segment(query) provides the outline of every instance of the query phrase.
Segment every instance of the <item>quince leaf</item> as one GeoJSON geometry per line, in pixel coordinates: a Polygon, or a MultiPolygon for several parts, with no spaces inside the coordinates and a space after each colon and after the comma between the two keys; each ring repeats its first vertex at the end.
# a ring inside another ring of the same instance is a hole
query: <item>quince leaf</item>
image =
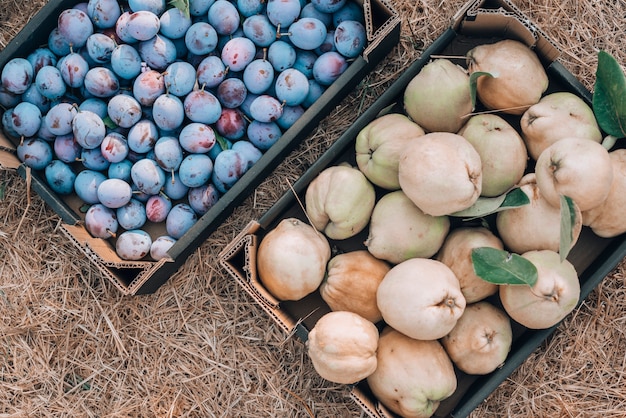
{"type": "Polygon", "coordinates": [[[598,63],[592,101],[593,110],[599,125],[607,134],[614,136],[618,138],[626,137],[626,79],[620,66],[613,56],[601,49],[598,54],[598,63]]]}
{"type": "Polygon", "coordinates": [[[475,203],[469,208],[451,214],[450,216],[468,218],[465,220],[471,220],[501,211],[522,206],[531,203],[528,197],[518,186],[508,192],[499,196],[493,197],[479,197],[475,203]]]}
{"type": "Polygon", "coordinates": [[[561,195],[560,198],[560,239],[559,252],[561,261],[565,260],[571,249],[574,238],[573,233],[574,226],[577,220],[577,214],[574,201],[570,197],[561,195]]]}
{"type": "Polygon", "coordinates": [[[538,274],[535,265],[527,259],[519,255],[495,248],[489,247],[478,247],[473,249],[471,255],[474,271],[477,276],[486,281],[499,285],[525,285],[532,286],[536,283],[538,274]]]}
{"type": "Polygon", "coordinates": [[[479,77],[484,76],[495,77],[491,73],[482,71],[476,71],[470,74],[470,93],[472,106],[472,110],[474,110],[476,105],[477,95],[477,81],[479,77]]]}

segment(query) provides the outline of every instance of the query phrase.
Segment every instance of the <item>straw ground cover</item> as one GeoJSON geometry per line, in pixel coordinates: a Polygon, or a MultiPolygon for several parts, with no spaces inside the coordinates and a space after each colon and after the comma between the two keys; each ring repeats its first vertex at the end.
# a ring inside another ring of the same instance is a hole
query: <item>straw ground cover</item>
{"type": "MultiPolygon", "coordinates": [[[[58,230],[60,220],[16,173],[5,169],[0,174],[0,417],[360,417],[363,412],[349,399],[347,388],[324,381],[316,375],[300,343],[284,335],[263,312],[217,265],[217,253],[252,219],[259,217],[286,189],[288,181],[294,181],[356,117],[359,110],[371,103],[429,43],[442,33],[464,1],[391,1],[402,16],[401,42],[382,63],[234,213],[161,289],[152,295],[135,297],[123,296],[92,267],[58,230]]],[[[474,412],[473,417],[621,417],[626,412],[626,335],[625,265],[623,261],[537,351],[474,412]]],[[[625,30],[626,4],[625,0],[597,1],[515,0],[515,4],[556,41],[563,51],[560,61],[591,90],[598,49],[605,49],[626,64],[625,30]]],[[[23,2],[0,0],[0,49],[46,1],[23,2]]]]}

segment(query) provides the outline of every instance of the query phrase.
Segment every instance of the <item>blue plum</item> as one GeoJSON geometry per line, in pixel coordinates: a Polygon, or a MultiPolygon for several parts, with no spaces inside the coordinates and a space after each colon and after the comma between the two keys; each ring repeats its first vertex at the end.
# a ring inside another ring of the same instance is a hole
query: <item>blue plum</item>
{"type": "Polygon", "coordinates": [[[106,127],[101,117],[95,113],[90,111],[79,111],[74,117],[72,121],[72,131],[77,142],[85,149],[90,149],[99,148],[106,135],[106,127]]]}
{"type": "MultiPolygon", "coordinates": [[[[243,71],[248,64],[255,58],[256,50],[255,44],[249,39],[245,37],[236,37],[227,41],[221,52],[221,57],[223,62],[230,71],[243,71]]],[[[217,0],[220,1],[227,1],[225,0],[217,0]]]]}
{"type": "Polygon", "coordinates": [[[334,35],[334,42],[337,52],[348,58],[354,58],[361,54],[365,47],[367,40],[366,31],[364,25],[357,21],[353,20],[344,20],[335,28],[334,35]]]}
{"type": "Polygon", "coordinates": [[[114,27],[118,18],[122,13],[120,5],[117,0],[88,0],[86,13],[92,21],[95,28],[101,29],[105,29],[114,27]]]}
{"type": "Polygon", "coordinates": [[[219,118],[222,111],[222,105],[216,96],[207,90],[199,89],[191,92],[186,96],[183,102],[184,110],[185,114],[190,121],[199,123],[210,124],[215,123],[219,118]]]}
{"type": "Polygon", "coordinates": [[[85,45],[88,37],[95,32],[93,23],[89,17],[84,11],[74,8],[63,10],[59,15],[57,21],[57,25],[60,35],[67,40],[68,43],[77,49],[85,45]]]}
{"type": "Polygon", "coordinates": [[[178,96],[166,93],[158,97],[153,104],[152,111],[152,118],[157,127],[165,131],[172,131],[182,126],[185,116],[185,111],[183,103],[178,96]]]}
{"type": "Polygon", "coordinates": [[[183,127],[178,137],[179,145],[187,152],[196,154],[209,152],[216,142],[216,136],[214,130],[207,124],[192,122],[183,127]]]}
{"type": "Polygon", "coordinates": [[[81,154],[82,148],[76,141],[72,133],[65,135],[60,135],[56,136],[53,142],[53,146],[54,154],[58,159],[66,163],[72,163],[78,160],[81,154]]]}
{"type": "Polygon", "coordinates": [[[210,157],[206,154],[188,154],[182,161],[178,171],[180,177],[180,181],[187,186],[191,188],[201,186],[205,184],[210,180],[213,169],[213,163],[210,157]]]}
{"type": "Polygon", "coordinates": [[[275,70],[278,72],[282,71],[293,66],[296,60],[296,50],[293,45],[286,41],[281,40],[277,40],[270,45],[267,51],[267,58],[271,63],[275,70]]]}
{"type": "Polygon", "coordinates": [[[184,157],[183,153],[183,149],[177,138],[172,136],[163,136],[157,140],[154,146],[154,158],[155,160],[163,170],[170,172],[177,171],[184,157]]]}
{"type": "Polygon", "coordinates": [[[131,13],[126,22],[126,33],[134,39],[138,41],[146,41],[156,36],[160,29],[160,20],[158,15],[148,10],[138,10],[132,13],[131,13]]]}
{"type": "Polygon", "coordinates": [[[160,33],[172,40],[175,39],[183,38],[192,24],[192,20],[190,15],[186,15],[182,10],[176,7],[166,9],[160,16],[160,33]]]}
{"type": "Polygon", "coordinates": [[[51,100],[56,100],[61,98],[67,91],[67,86],[58,68],[54,66],[49,65],[41,68],[36,74],[34,82],[41,95],[51,100]]]}
{"type": "Polygon", "coordinates": [[[277,39],[277,28],[270,20],[267,15],[261,14],[256,14],[245,18],[242,24],[243,34],[254,42],[254,44],[260,47],[267,47],[277,39]]]}
{"type": "Polygon", "coordinates": [[[142,117],[142,109],[141,105],[133,96],[126,94],[119,94],[109,99],[107,106],[107,114],[116,125],[123,128],[130,128],[138,122],[142,117]]]}
{"type": "Polygon", "coordinates": [[[111,53],[110,60],[112,71],[120,78],[126,80],[132,80],[141,73],[142,67],[141,58],[136,48],[128,44],[123,44],[123,43],[116,46],[111,53]]]}
{"type": "Polygon", "coordinates": [[[131,178],[137,189],[149,195],[153,195],[159,193],[163,187],[166,181],[165,171],[157,164],[157,162],[151,159],[145,158],[134,163],[131,169],[131,178]]]}
{"type": "Polygon", "coordinates": [[[321,55],[316,61],[313,68],[313,75],[315,80],[320,84],[324,86],[328,86],[334,82],[348,67],[348,63],[343,55],[335,51],[331,51],[321,55]]]}
{"type": "Polygon", "coordinates": [[[111,59],[111,55],[116,46],[116,42],[112,38],[101,32],[96,32],[88,37],[85,46],[87,53],[93,62],[100,64],[108,63],[111,59]]]}
{"type": "Polygon", "coordinates": [[[220,135],[225,138],[234,141],[241,139],[245,135],[248,123],[243,112],[237,108],[234,109],[224,108],[218,120],[215,124],[215,128],[220,135]]]}
{"type": "Polygon", "coordinates": [[[19,143],[16,149],[17,158],[27,166],[35,170],[42,170],[53,160],[53,150],[48,142],[39,138],[34,137],[25,139],[19,143]]]}
{"type": "Polygon", "coordinates": [[[84,80],[84,87],[86,91],[95,97],[102,98],[108,98],[113,96],[119,92],[120,88],[120,82],[116,74],[111,70],[108,67],[92,67],[86,74],[84,80]]]}
{"type": "Polygon", "coordinates": [[[74,184],[74,190],[78,197],[84,202],[88,204],[94,204],[99,203],[97,192],[99,184],[108,178],[102,172],[86,169],[78,172],[74,184]]]}
{"type": "Polygon", "coordinates": [[[1,76],[1,82],[3,87],[8,91],[15,94],[20,94],[24,93],[34,80],[35,73],[32,65],[26,58],[11,58],[2,69],[1,76]]]}
{"type": "Polygon", "coordinates": [[[324,41],[325,41],[328,30],[324,23],[318,19],[313,17],[307,17],[299,19],[289,26],[289,40],[297,47],[304,50],[313,50],[321,46],[324,41]]]}
{"type": "Polygon", "coordinates": [[[150,256],[153,260],[158,261],[164,259],[168,259],[172,257],[167,253],[177,241],[175,238],[165,235],[163,235],[156,238],[152,243],[150,250],[150,256]]]}
{"type": "Polygon", "coordinates": [[[79,160],[85,168],[97,171],[106,171],[110,165],[110,163],[104,156],[101,151],[100,146],[95,148],[89,149],[81,148],[81,154],[79,160]]]}
{"type": "Polygon", "coordinates": [[[113,163],[110,164],[107,170],[107,178],[118,178],[126,181],[131,183],[131,178],[130,174],[133,163],[130,160],[126,159],[119,162],[113,163]]]}
{"type": "Polygon", "coordinates": [[[42,113],[39,107],[34,104],[27,102],[21,102],[14,107],[11,115],[12,125],[15,132],[19,135],[25,137],[31,137],[37,134],[40,129],[42,121],[42,113]]]}
{"type": "Polygon", "coordinates": [[[153,195],[149,197],[145,204],[145,213],[147,220],[156,223],[163,222],[166,220],[167,216],[173,205],[171,199],[162,195],[161,193],[157,195],[153,195]]]}
{"type": "Polygon", "coordinates": [[[127,139],[130,150],[140,154],[144,154],[152,150],[160,135],[159,134],[158,128],[152,120],[145,118],[143,118],[131,127],[127,135],[127,139]]]}
{"type": "Polygon", "coordinates": [[[128,203],[116,209],[116,214],[119,225],[126,230],[130,230],[142,228],[145,224],[147,220],[146,207],[143,202],[142,202],[137,199],[131,198],[128,203]]]}
{"type": "Polygon", "coordinates": [[[167,67],[163,75],[165,86],[168,93],[175,95],[179,97],[184,97],[192,91],[196,82],[196,69],[189,63],[182,61],[176,61],[167,67]]]}
{"type": "Polygon", "coordinates": [[[116,252],[120,258],[130,261],[139,261],[149,254],[152,241],[151,237],[146,231],[139,229],[135,229],[133,230],[127,230],[119,234],[115,243],[116,252]]]}
{"type": "Polygon", "coordinates": [[[267,0],[266,10],[266,14],[270,22],[275,26],[281,28],[289,27],[300,15],[301,11],[301,5],[300,0],[267,0]]]}
{"type": "Polygon", "coordinates": [[[85,215],[85,227],[92,236],[96,238],[107,239],[115,236],[119,228],[119,224],[117,220],[116,211],[99,203],[95,203],[89,207],[85,215]]]}
{"type": "Polygon", "coordinates": [[[229,149],[219,153],[215,159],[211,180],[215,187],[222,193],[226,193],[246,172],[250,166],[250,162],[240,151],[229,149]]]}
{"type": "Polygon", "coordinates": [[[46,181],[52,190],[59,195],[70,195],[74,190],[74,183],[76,175],[74,171],[70,165],[60,160],[56,159],[51,161],[44,169],[44,174],[46,181]]]}
{"type": "Polygon", "coordinates": [[[197,80],[200,86],[207,88],[215,88],[224,80],[227,70],[226,66],[219,56],[209,55],[201,60],[197,67],[197,80]]]}
{"type": "Polygon", "coordinates": [[[157,35],[145,41],[140,41],[137,47],[140,56],[149,68],[160,71],[164,71],[167,67],[177,59],[177,49],[172,40],[163,35],[157,35]]]}
{"type": "Polygon", "coordinates": [[[232,35],[239,27],[241,19],[238,11],[234,4],[227,0],[216,0],[210,7],[208,11],[208,23],[212,25],[219,35],[232,35]]]}
{"type": "Polygon", "coordinates": [[[245,83],[242,79],[231,77],[232,78],[227,78],[217,87],[216,96],[220,102],[223,108],[236,108],[240,106],[246,98],[247,90],[245,83]]]}
{"type": "Polygon", "coordinates": [[[276,78],[275,87],[276,98],[285,105],[290,106],[300,105],[304,101],[308,94],[309,88],[308,78],[300,71],[292,68],[288,68],[280,73],[276,78]]]}
{"type": "Polygon", "coordinates": [[[204,215],[210,209],[219,201],[220,194],[213,184],[209,183],[201,186],[189,189],[188,194],[188,201],[193,210],[200,216],[204,215]]]}
{"type": "Polygon", "coordinates": [[[152,106],[157,97],[166,92],[165,91],[165,84],[163,76],[160,72],[152,69],[151,69],[139,74],[134,80],[132,90],[133,96],[144,106],[152,106]]]}
{"type": "Polygon", "coordinates": [[[262,94],[255,98],[250,105],[250,113],[253,119],[263,122],[273,122],[282,116],[283,110],[283,105],[279,100],[272,96],[266,94],[262,94]]]}
{"type": "Polygon", "coordinates": [[[198,218],[194,210],[186,203],[177,203],[169,212],[166,221],[165,220],[167,234],[176,239],[180,239],[196,222],[198,218]]]}
{"type": "Polygon", "coordinates": [[[248,91],[254,94],[261,94],[267,91],[274,81],[274,68],[269,60],[262,59],[254,59],[244,70],[242,79],[248,91]]]}
{"type": "Polygon", "coordinates": [[[166,10],[167,4],[166,0],[128,0],[128,5],[132,12],[147,11],[151,12],[156,15],[160,15],[166,10]]]}
{"type": "Polygon", "coordinates": [[[257,120],[252,120],[248,126],[247,133],[248,140],[259,149],[263,151],[269,149],[282,135],[282,131],[276,122],[260,122],[257,120]]]}
{"type": "Polygon", "coordinates": [[[96,191],[100,203],[109,208],[116,209],[125,205],[132,199],[132,189],[129,183],[123,180],[114,178],[112,179],[107,179],[100,183],[96,191]]]}
{"type": "Polygon", "coordinates": [[[101,152],[104,158],[111,163],[117,163],[126,159],[129,152],[128,142],[125,136],[120,133],[111,131],[107,133],[100,147],[101,152]]]}
{"type": "Polygon", "coordinates": [[[60,58],[57,65],[63,80],[69,87],[76,88],[80,87],[83,85],[85,77],[90,68],[88,62],[81,56],[83,55],[73,52],[60,58]]]}
{"type": "Polygon", "coordinates": [[[184,38],[185,45],[190,52],[197,55],[205,55],[211,53],[216,49],[218,42],[218,35],[215,29],[207,22],[194,22],[187,31],[184,38]]]}

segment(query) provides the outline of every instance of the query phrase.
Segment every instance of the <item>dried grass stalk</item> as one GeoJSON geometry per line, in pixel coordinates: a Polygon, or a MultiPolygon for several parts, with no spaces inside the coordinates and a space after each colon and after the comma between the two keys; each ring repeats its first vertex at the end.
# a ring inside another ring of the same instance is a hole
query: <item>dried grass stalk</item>
{"type": "MultiPolygon", "coordinates": [[[[216,255],[252,218],[258,218],[356,118],[358,112],[371,104],[433,40],[441,34],[465,0],[443,1],[391,0],[403,19],[400,45],[310,135],[190,258],[180,271],[155,294],[129,298],[119,294],[58,231],[60,220],[34,193],[29,198],[27,183],[12,171],[0,172],[0,417],[332,417],[363,416],[363,412],[348,398],[348,387],[327,383],[315,373],[301,344],[286,336],[217,265],[216,255]]],[[[626,411],[625,368],[626,349],[625,332],[626,303],[623,262],[525,363],[476,410],[473,417],[622,417],[626,411]]],[[[622,0],[601,2],[588,0],[573,2],[516,0],[516,4],[563,48],[562,63],[589,88],[593,87],[597,51],[604,48],[626,63],[623,20],[626,15],[626,3],[622,0]]],[[[0,48],[4,47],[46,1],[23,2],[3,1],[0,10],[0,48]]]]}

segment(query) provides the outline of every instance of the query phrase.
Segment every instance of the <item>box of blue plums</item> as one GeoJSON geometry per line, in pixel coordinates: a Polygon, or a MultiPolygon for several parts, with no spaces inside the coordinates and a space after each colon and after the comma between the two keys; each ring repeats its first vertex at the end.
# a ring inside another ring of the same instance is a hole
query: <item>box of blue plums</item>
{"type": "Polygon", "coordinates": [[[2,157],[3,167],[16,167],[22,176],[32,179],[32,187],[62,219],[62,230],[122,293],[131,295],[155,292],[255,189],[270,172],[380,63],[399,41],[400,19],[387,0],[244,1],[184,2],[137,2],[122,0],[104,0],[89,2],[49,0],[0,53],[2,117],[2,149],[11,151],[2,157]]]}
{"type": "MultiPolygon", "coordinates": [[[[325,187],[330,189],[329,183],[321,180],[322,185],[311,193],[312,211],[308,210],[309,187],[318,179],[325,170],[344,165],[356,167],[358,162],[357,138],[368,137],[360,135],[375,119],[393,113],[406,114],[404,96],[407,86],[426,65],[441,57],[462,57],[464,62],[467,53],[475,46],[513,39],[524,43],[536,52],[545,70],[549,81],[546,94],[559,91],[569,92],[591,105],[593,95],[559,61],[560,49],[512,3],[504,0],[477,0],[468,2],[455,16],[450,27],[425,50],[422,56],[407,66],[403,74],[369,107],[356,120],[272,207],[242,230],[220,254],[220,264],[270,318],[289,336],[307,344],[313,340],[311,332],[323,317],[332,312],[331,306],[358,306],[340,303],[354,295],[360,309],[371,301],[364,296],[372,288],[367,269],[358,267],[347,258],[339,262],[339,256],[360,252],[372,255],[368,242],[374,218],[354,236],[329,238],[329,228],[323,230],[329,244],[331,259],[326,265],[325,275],[319,287],[299,299],[277,296],[275,283],[280,281],[267,262],[269,250],[262,251],[264,240],[282,224],[282,232],[289,231],[285,225],[320,224],[318,203],[338,202],[319,190],[325,187]]],[[[553,334],[559,324],[544,328],[534,329],[511,320],[512,343],[505,359],[499,366],[485,374],[465,372],[454,365],[457,384],[453,393],[443,399],[430,399],[432,417],[467,417],[539,347],[553,334]]],[[[590,293],[626,256],[626,242],[623,234],[610,238],[597,236],[589,227],[583,227],[580,237],[567,257],[578,273],[581,294],[576,302],[581,303],[590,293]]],[[[414,389],[415,398],[403,397],[399,394],[408,387],[400,378],[393,388],[398,394],[394,397],[383,391],[392,404],[390,408],[378,398],[367,377],[348,385],[351,397],[370,418],[393,418],[400,404],[424,405],[428,399],[427,388],[414,389]]],[[[324,340],[320,334],[331,335],[328,326],[315,337],[318,363],[325,370],[344,364],[336,353],[343,354],[343,339],[334,344],[330,338],[324,340]],[[329,367],[319,359],[327,355],[329,367]],[[327,350],[323,349],[321,341],[325,341],[327,350]]],[[[398,212],[394,212],[393,223],[383,223],[391,231],[396,224],[403,225],[423,241],[427,241],[424,231],[417,223],[404,224],[398,218],[398,212]]],[[[397,375],[407,377],[418,368],[411,361],[395,363],[397,375]]],[[[415,310],[426,309],[417,302],[421,295],[404,282],[405,286],[397,285],[411,295],[410,299],[415,310]]],[[[472,219],[480,225],[489,225],[495,230],[493,213],[472,219]]],[[[375,187],[376,203],[392,194],[378,183],[375,187]]],[[[451,228],[472,224],[471,220],[451,219],[451,228]]],[[[382,336],[388,325],[383,317],[375,323],[382,336]]],[[[519,115],[507,118],[517,131],[521,129],[519,115]]],[[[339,230],[345,218],[329,216],[339,230]]],[[[399,343],[395,348],[403,360],[409,357],[399,343]]],[[[497,293],[486,299],[498,306],[502,306],[497,293]]],[[[278,248],[276,234],[264,248],[278,248]]],[[[430,283],[440,277],[416,274],[411,279],[427,276],[430,283]]],[[[368,359],[363,347],[351,351],[368,359]]],[[[297,257],[294,251],[291,256],[306,265],[307,259],[297,257]]],[[[458,251],[455,260],[460,262],[465,257],[458,251]]],[[[389,298],[399,305],[401,297],[396,292],[395,299],[389,298]]],[[[374,264],[367,263],[361,258],[363,264],[375,271],[374,264]]],[[[356,205],[349,206],[351,214],[358,211],[356,205]]],[[[313,270],[300,270],[301,278],[313,270]]],[[[419,410],[418,416],[428,416],[425,410],[419,410]]],[[[440,373],[429,369],[433,379],[440,373]]],[[[419,329],[426,322],[414,321],[419,329]]],[[[290,265],[287,255],[283,255],[285,265],[290,265]]],[[[365,328],[355,326],[362,335],[365,328]]],[[[309,261],[309,266],[318,266],[314,261],[309,261]]],[[[370,145],[374,135],[369,131],[370,145]]],[[[424,153],[424,159],[435,155],[424,153]]],[[[430,395],[438,397],[434,389],[430,395]]],[[[388,279],[384,274],[381,284],[388,279]]],[[[312,365],[317,368],[312,355],[312,365]]],[[[367,198],[359,201],[363,205],[367,198]]]]}

